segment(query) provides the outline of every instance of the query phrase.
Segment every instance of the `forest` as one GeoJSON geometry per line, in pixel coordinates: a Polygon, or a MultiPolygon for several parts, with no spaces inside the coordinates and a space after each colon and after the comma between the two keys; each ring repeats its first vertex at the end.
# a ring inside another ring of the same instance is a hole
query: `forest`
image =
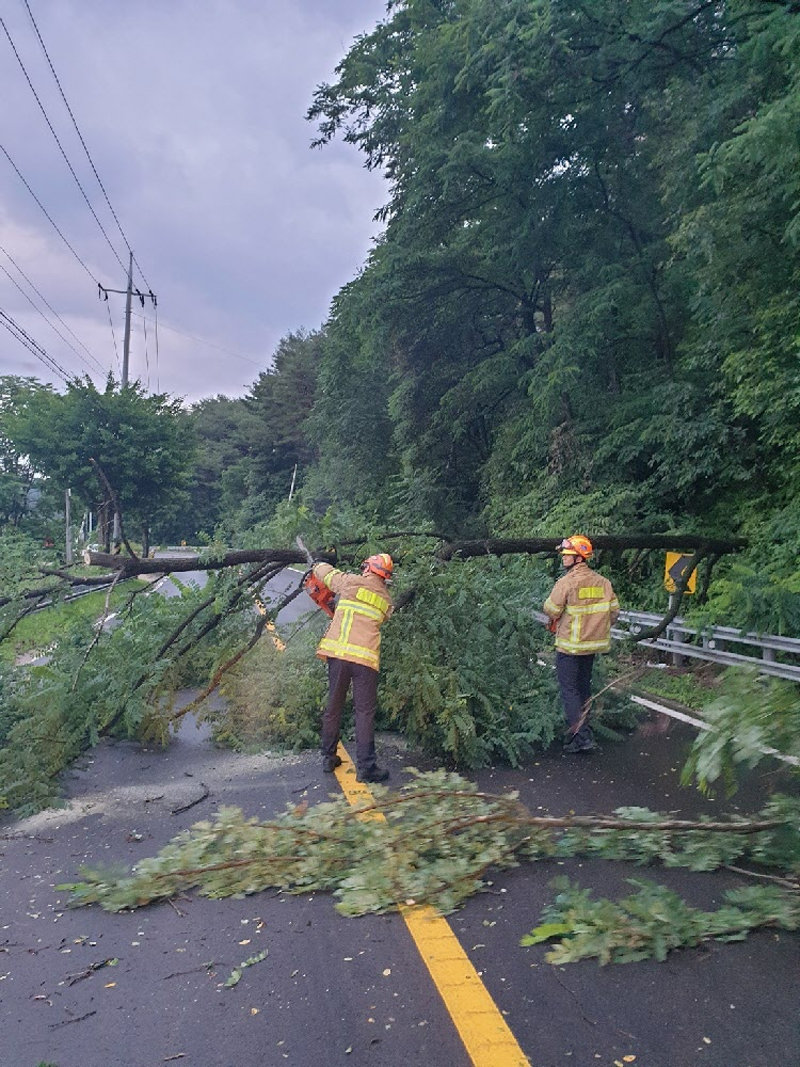
{"type": "MultiPolygon", "coordinates": [[[[380,547],[396,555],[398,588],[409,599],[387,636],[381,707],[386,722],[454,766],[470,768],[499,757],[513,763],[557,734],[553,681],[529,665],[546,638],[533,616],[555,575],[554,552],[445,560],[436,548],[466,540],[560,538],[576,531],[645,546],[661,539],[725,543],[729,550],[704,556],[701,595],[683,608],[699,621],[791,636],[800,633],[800,434],[800,5],[774,0],[591,0],[393,0],[375,31],[356,39],[308,107],[309,131],[316,151],[340,137],[387,181],[381,235],[360,271],[334,297],[327,320],[287,334],[244,397],[213,396],[193,405],[113,381],[72,380],[62,394],[34,379],[0,377],[0,641],[11,647],[33,610],[100,576],[63,565],[64,492],[70,488],[74,516],[93,511],[97,547],[145,557],[152,546],[187,543],[213,562],[232,549],[284,552],[247,568],[219,568],[204,595],[187,588],[177,603],[159,603],[133,589],[109,634],[83,620],[36,670],[8,664],[0,679],[0,798],[13,811],[33,810],[53,797],[58,771],[104,733],[167,738],[175,720],[172,697],[183,685],[222,686],[234,711],[215,728],[234,745],[266,733],[289,745],[313,744],[324,679],[309,669],[318,621],[302,629],[280,659],[251,617],[252,597],[287,563],[297,534],[347,564],[380,547]]],[[[784,752],[800,749],[794,690],[736,682],[728,707],[784,752]]],[[[627,547],[600,551],[596,563],[613,580],[624,606],[664,611],[663,553],[627,547]]],[[[732,742],[698,767],[701,781],[745,758],[732,742]]]]}

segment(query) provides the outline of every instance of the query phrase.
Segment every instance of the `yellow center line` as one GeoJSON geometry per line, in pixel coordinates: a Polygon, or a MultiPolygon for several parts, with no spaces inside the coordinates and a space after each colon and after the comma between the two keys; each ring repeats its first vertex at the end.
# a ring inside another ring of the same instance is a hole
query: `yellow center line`
{"type": "MultiPolygon", "coordinates": [[[[529,1062],[446,920],[428,905],[400,905],[399,910],[422,958],[459,1034],[474,1067],[531,1067],[529,1062]]],[[[354,765],[342,743],[337,749],[343,763],[334,773],[350,805],[359,806],[375,800],[367,785],[356,782],[354,765]]],[[[385,819],[381,812],[373,811],[364,812],[362,818],[385,819]]]]}

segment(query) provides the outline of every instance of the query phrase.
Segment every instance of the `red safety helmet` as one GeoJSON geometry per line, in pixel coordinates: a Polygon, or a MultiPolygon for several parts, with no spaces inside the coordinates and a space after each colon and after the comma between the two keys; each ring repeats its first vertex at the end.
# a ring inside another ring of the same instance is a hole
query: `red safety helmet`
{"type": "Polygon", "coordinates": [[[393,568],[393,561],[391,556],[387,553],[377,553],[366,558],[362,565],[362,572],[372,572],[385,581],[390,581],[392,576],[393,568]]]}
{"type": "Polygon", "coordinates": [[[571,555],[579,557],[584,560],[589,559],[593,553],[593,547],[590,540],[585,535],[579,534],[575,534],[563,540],[556,550],[562,555],[571,555]]]}

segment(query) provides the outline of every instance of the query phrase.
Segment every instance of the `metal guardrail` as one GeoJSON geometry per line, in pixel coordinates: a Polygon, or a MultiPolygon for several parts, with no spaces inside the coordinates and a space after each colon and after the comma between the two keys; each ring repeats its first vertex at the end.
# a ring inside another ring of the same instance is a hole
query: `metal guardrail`
{"type": "MultiPolygon", "coordinates": [[[[676,617],[661,638],[639,642],[647,646],[728,665],[755,666],[763,673],[795,681],[800,680],[800,665],[774,662],[774,653],[779,652],[800,658],[800,640],[772,635],[760,635],[726,627],[714,627],[708,633],[685,625],[682,619],[676,617]],[[717,647],[721,643],[736,643],[761,651],[761,658],[733,653],[717,647]],[[687,639],[698,638],[702,641],[699,646],[690,644],[687,639]]],[[[629,698],[633,703],[682,721],[700,730],[712,730],[712,726],[695,715],[690,715],[662,702],[660,697],[651,699],[630,693],[629,698]]],[[[614,639],[624,639],[661,621],[662,616],[652,613],[629,611],[622,611],[618,619],[628,624],[629,630],[613,627],[611,632],[614,639]]],[[[800,759],[779,752],[772,748],[762,747],[761,751],[793,766],[800,766],[800,759]]],[[[534,611],[534,618],[546,625],[549,620],[545,613],[534,611]]]]}
{"type": "MultiPolygon", "coordinates": [[[[780,678],[800,682],[800,639],[741,631],[731,627],[717,626],[705,631],[689,625],[677,616],[658,639],[640,641],[642,645],[671,653],[676,657],[688,657],[726,665],[756,667],[761,673],[780,678]],[[731,651],[731,646],[750,650],[751,652],[731,651]],[[777,661],[776,653],[780,653],[785,658],[777,661]]],[[[612,627],[612,637],[621,639],[656,625],[663,618],[656,613],[622,611],[618,619],[628,624],[628,630],[612,627]]]]}
{"type": "MultiPolygon", "coordinates": [[[[706,631],[688,625],[677,616],[658,639],[641,641],[640,645],[672,653],[678,663],[681,657],[695,658],[724,665],[757,667],[761,673],[793,681],[800,682],[800,639],[741,631],[731,627],[718,626],[706,631]],[[751,649],[755,654],[730,651],[730,645],[751,649]],[[797,662],[776,661],[776,653],[792,658],[797,662]]],[[[611,631],[612,638],[620,641],[658,624],[664,616],[654,613],[631,611],[621,611],[618,620],[627,624],[627,630],[615,625],[611,631]]],[[[545,625],[549,617],[536,610],[533,615],[545,625]]]]}

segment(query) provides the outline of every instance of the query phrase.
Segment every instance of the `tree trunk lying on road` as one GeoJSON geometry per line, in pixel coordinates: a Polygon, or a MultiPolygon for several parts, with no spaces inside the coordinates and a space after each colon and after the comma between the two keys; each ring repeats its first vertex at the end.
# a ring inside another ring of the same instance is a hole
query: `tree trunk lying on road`
{"type": "MultiPolygon", "coordinates": [[[[307,564],[302,552],[292,549],[254,549],[227,552],[217,557],[192,555],[148,559],[86,551],[82,559],[88,565],[123,571],[126,576],[147,573],[163,573],[205,569],[210,570],[255,563],[307,564]]],[[[685,536],[666,534],[620,536],[600,535],[593,538],[595,550],[623,550],[652,549],[720,555],[736,551],[746,546],[746,541],[739,539],[725,541],[690,535],[685,536]]],[[[555,554],[560,537],[525,539],[493,539],[445,542],[435,552],[436,557],[444,561],[488,555],[527,554],[555,554]]],[[[319,552],[316,558],[336,562],[336,555],[319,552]]]]}

